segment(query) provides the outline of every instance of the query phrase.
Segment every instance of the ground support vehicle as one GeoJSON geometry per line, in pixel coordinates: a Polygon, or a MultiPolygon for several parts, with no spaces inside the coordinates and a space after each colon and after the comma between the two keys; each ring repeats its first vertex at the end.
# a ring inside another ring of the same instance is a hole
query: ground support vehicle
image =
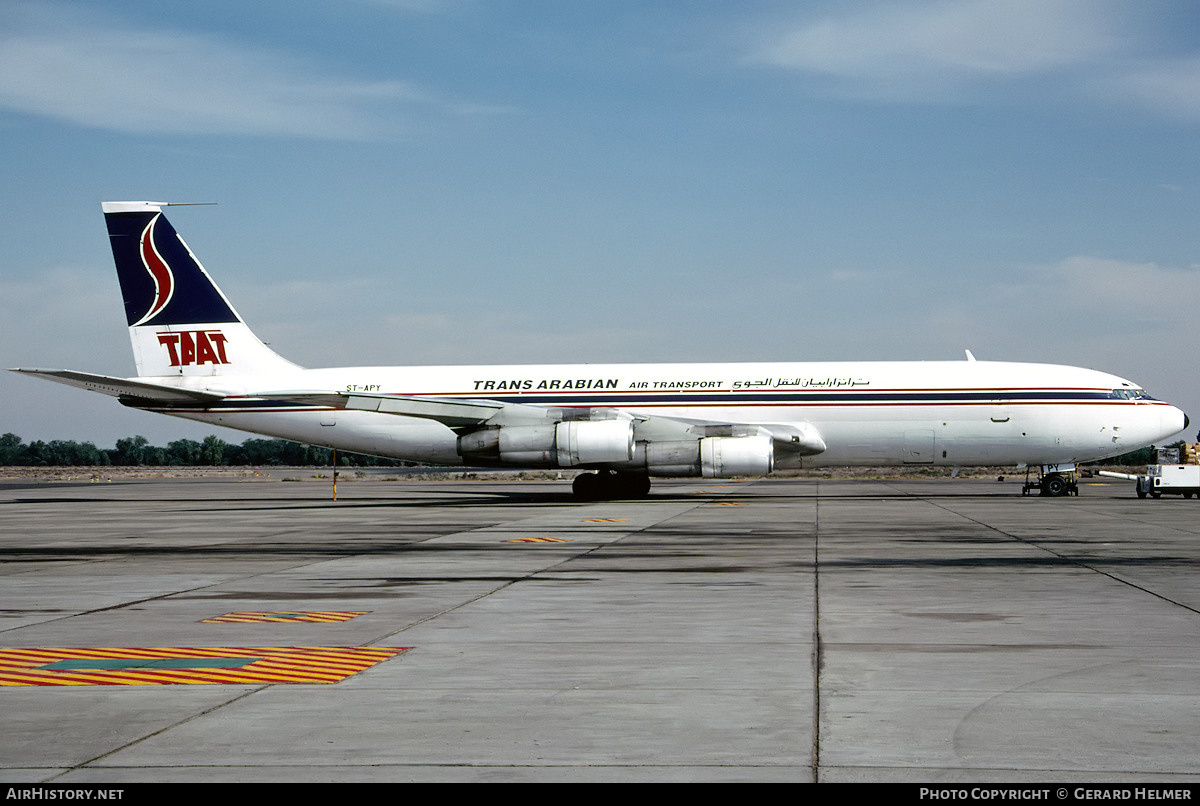
{"type": "Polygon", "coordinates": [[[1142,475],[1129,474],[1110,471],[1097,471],[1097,475],[1134,480],[1136,493],[1139,498],[1151,497],[1156,499],[1165,494],[1180,494],[1189,499],[1194,495],[1200,496],[1200,464],[1171,464],[1169,465],[1149,465],[1146,474],[1142,475]]]}

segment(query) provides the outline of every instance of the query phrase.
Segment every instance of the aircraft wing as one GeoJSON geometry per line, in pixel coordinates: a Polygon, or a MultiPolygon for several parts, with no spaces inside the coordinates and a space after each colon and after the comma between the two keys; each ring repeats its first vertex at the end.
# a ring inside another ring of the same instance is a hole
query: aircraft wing
{"type": "MultiPolygon", "coordinates": [[[[492,419],[511,404],[487,400],[467,400],[360,393],[300,392],[285,391],[261,393],[256,396],[293,402],[304,405],[317,405],[341,409],[369,411],[435,420],[453,428],[482,424],[492,419]]],[[[529,406],[521,408],[537,409],[537,407],[529,406]]]]}
{"type": "Polygon", "coordinates": [[[802,456],[818,454],[826,450],[826,444],[814,426],[806,422],[772,423],[734,423],[674,417],[655,414],[638,414],[610,408],[569,408],[510,403],[486,399],[459,399],[348,392],[343,393],[271,391],[255,394],[261,397],[286,400],[305,405],[317,405],[343,409],[369,411],[435,420],[452,428],[470,430],[472,426],[521,425],[560,421],[621,419],[637,421],[639,438],[665,441],[714,437],[770,436],[777,449],[802,456]]]}
{"type": "Polygon", "coordinates": [[[67,370],[32,369],[18,368],[12,371],[100,393],[141,404],[149,402],[166,406],[183,404],[192,405],[211,403],[225,398],[223,394],[177,387],[117,377],[67,370]]]}
{"type": "Polygon", "coordinates": [[[814,455],[824,452],[827,446],[817,429],[810,423],[801,421],[791,422],[743,422],[735,423],[660,415],[648,416],[647,424],[661,424],[665,422],[684,428],[695,437],[723,437],[770,436],[777,449],[803,456],[814,455]]]}

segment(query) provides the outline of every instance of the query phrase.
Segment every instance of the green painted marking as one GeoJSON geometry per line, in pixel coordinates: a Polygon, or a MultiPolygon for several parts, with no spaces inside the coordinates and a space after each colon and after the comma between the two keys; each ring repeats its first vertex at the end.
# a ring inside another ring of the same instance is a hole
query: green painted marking
{"type": "Polygon", "coordinates": [[[228,657],[215,658],[94,658],[62,660],[36,668],[40,670],[111,671],[126,669],[188,669],[211,668],[239,668],[260,660],[262,658],[228,657]]]}

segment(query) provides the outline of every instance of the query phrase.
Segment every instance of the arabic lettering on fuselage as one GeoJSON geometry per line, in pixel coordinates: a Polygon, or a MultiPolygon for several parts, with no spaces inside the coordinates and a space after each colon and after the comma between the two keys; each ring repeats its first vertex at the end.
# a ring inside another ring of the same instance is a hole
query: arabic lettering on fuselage
{"type": "Polygon", "coordinates": [[[808,378],[797,377],[776,379],[772,378],[750,381],[734,381],[733,389],[792,388],[843,388],[869,385],[870,381],[865,379],[844,377],[808,378]]]}

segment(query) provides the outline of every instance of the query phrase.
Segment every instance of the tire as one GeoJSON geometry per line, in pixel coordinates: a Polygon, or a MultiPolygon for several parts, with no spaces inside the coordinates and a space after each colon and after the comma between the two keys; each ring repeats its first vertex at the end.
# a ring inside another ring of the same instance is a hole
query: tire
{"type": "Polygon", "coordinates": [[[617,484],[621,496],[631,498],[639,498],[647,496],[651,487],[651,481],[648,474],[630,473],[618,473],[618,480],[617,484]]]}
{"type": "Polygon", "coordinates": [[[1069,494],[1070,486],[1067,480],[1060,475],[1054,474],[1045,478],[1042,483],[1043,489],[1046,495],[1057,497],[1069,494]]]}
{"type": "Polygon", "coordinates": [[[647,495],[651,486],[650,478],[647,474],[602,470],[598,472],[590,472],[578,474],[572,484],[572,492],[577,500],[592,501],[626,498],[639,498],[647,495]]]}
{"type": "Polygon", "coordinates": [[[572,491],[575,498],[579,500],[590,501],[599,499],[601,491],[601,481],[599,476],[595,473],[582,473],[576,476],[572,483],[572,491]]]}

